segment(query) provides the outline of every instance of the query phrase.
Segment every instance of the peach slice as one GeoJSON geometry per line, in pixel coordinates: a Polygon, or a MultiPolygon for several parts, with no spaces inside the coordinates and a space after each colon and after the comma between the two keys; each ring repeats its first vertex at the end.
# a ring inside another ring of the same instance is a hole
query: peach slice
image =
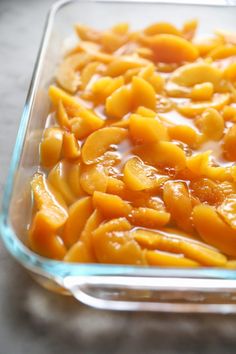
{"type": "Polygon", "coordinates": [[[217,60],[224,59],[231,56],[236,56],[236,45],[223,44],[218,46],[208,53],[208,56],[212,58],[213,60],[217,60]]]}
{"type": "Polygon", "coordinates": [[[80,184],[81,168],[81,163],[79,162],[74,162],[76,163],[71,163],[68,169],[67,174],[67,180],[72,192],[76,197],[80,197],[84,195],[83,189],[82,188],[80,184]]]}
{"type": "Polygon", "coordinates": [[[138,265],[145,264],[144,252],[138,244],[132,237],[129,232],[124,232],[131,229],[131,226],[125,218],[121,218],[117,219],[114,219],[98,227],[93,233],[93,245],[97,260],[102,263],[125,264],[134,264],[138,265]]]}
{"type": "Polygon", "coordinates": [[[216,93],[212,96],[212,100],[207,100],[196,102],[191,101],[190,99],[186,99],[176,105],[177,110],[182,114],[187,117],[191,118],[196,116],[204,112],[205,109],[212,108],[219,110],[229,103],[230,99],[230,95],[229,93],[225,93],[219,94],[221,93],[216,93]]]}
{"type": "Polygon", "coordinates": [[[136,225],[151,228],[157,228],[165,226],[170,220],[170,214],[164,211],[161,211],[150,208],[144,207],[140,207],[138,208],[134,208],[131,212],[129,218],[129,219],[133,225],[136,225]]]}
{"type": "Polygon", "coordinates": [[[196,123],[204,135],[206,137],[210,140],[214,140],[217,141],[221,139],[223,135],[224,131],[224,120],[222,116],[216,109],[212,108],[207,108],[203,113],[201,117],[197,119],[196,123]]]}
{"type": "Polygon", "coordinates": [[[163,193],[163,199],[165,203],[167,210],[170,212],[171,216],[175,221],[178,226],[182,229],[187,232],[192,232],[193,229],[191,220],[192,206],[190,195],[188,190],[186,186],[183,182],[177,182],[169,181],[165,183],[163,193]]]}
{"type": "Polygon", "coordinates": [[[76,24],[75,26],[75,30],[77,34],[80,38],[81,40],[85,41],[100,42],[101,38],[101,32],[91,27],[81,24],[76,24]]]}
{"type": "Polygon", "coordinates": [[[182,32],[182,36],[186,39],[190,41],[191,40],[192,40],[195,35],[196,32],[198,27],[198,21],[195,19],[187,21],[183,24],[182,32]]]}
{"type": "Polygon", "coordinates": [[[80,184],[82,188],[85,192],[89,194],[93,194],[96,191],[105,192],[107,188],[108,182],[108,177],[106,174],[103,166],[94,164],[95,165],[88,165],[82,166],[80,174],[80,184]]]}
{"type": "Polygon", "coordinates": [[[31,186],[33,194],[34,199],[37,209],[41,210],[47,213],[48,217],[48,227],[54,231],[58,229],[66,222],[68,215],[67,208],[64,202],[58,193],[55,192],[53,188],[46,180],[45,176],[37,173],[33,177],[31,182],[31,186]]]}
{"type": "Polygon", "coordinates": [[[228,160],[235,161],[236,159],[236,148],[235,150],[236,142],[236,124],[234,124],[226,133],[223,140],[223,148],[225,155],[228,160]]]}
{"type": "Polygon", "coordinates": [[[158,186],[165,181],[168,177],[161,175],[159,175],[157,170],[151,166],[144,164],[141,159],[137,158],[138,157],[133,157],[126,162],[123,172],[124,176],[123,175],[123,180],[128,188],[129,189],[135,191],[139,191],[154,188],[158,186]]]}
{"type": "Polygon", "coordinates": [[[71,93],[75,93],[78,88],[80,84],[80,79],[79,75],[77,71],[81,70],[90,60],[91,62],[91,56],[86,53],[78,53],[73,55],[72,55],[64,59],[60,65],[57,71],[56,76],[57,81],[62,88],[70,92],[71,93]]]}
{"type": "Polygon", "coordinates": [[[62,150],[63,140],[63,132],[60,128],[52,127],[53,128],[49,128],[45,129],[42,140],[40,146],[40,161],[43,167],[50,168],[48,167],[53,167],[60,159],[62,150]]]}
{"type": "Polygon", "coordinates": [[[69,209],[69,213],[68,218],[63,231],[62,237],[67,247],[71,247],[74,243],[78,241],[81,235],[81,233],[88,219],[92,213],[93,209],[91,197],[85,197],[78,200],[73,204],[71,206],[69,209]]]}
{"type": "Polygon", "coordinates": [[[196,130],[188,126],[182,125],[175,125],[177,126],[172,126],[168,127],[168,132],[170,139],[177,140],[182,142],[190,146],[191,147],[196,147],[197,144],[199,139],[199,135],[197,134],[196,130]]]}
{"type": "Polygon", "coordinates": [[[74,134],[68,132],[64,132],[62,149],[64,157],[67,159],[72,160],[77,159],[80,155],[80,146],[75,138],[74,134]]]}
{"type": "Polygon", "coordinates": [[[112,61],[108,66],[107,68],[106,75],[113,77],[119,76],[122,75],[129,70],[144,67],[151,62],[147,60],[136,56],[123,55],[116,58],[112,60],[112,61]]]}
{"type": "Polygon", "coordinates": [[[149,36],[151,36],[159,34],[166,34],[181,35],[180,31],[173,25],[169,23],[165,22],[159,22],[152,24],[147,27],[144,29],[144,33],[149,36]]]}
{"type": "Polygon", "coordinates": [[[98,130],[92,133],[86,140],[82,148],[82,159],[85,164],[91,164],[95,163],[99,161],[102,155],[104,155],[106,151],[108,151],[111,145],[119,144],[123,140],[127,137],[128,133],[126,129],[115,127],[107,127],[98,130]]]}
{"type": "Polygon", "coordinates": [[[32,250],[40,255],[51,259],[62,260],[66,253],[66,249],[61,239],[57,235],[54,231],[48,229],[48,226],[51,222],[51,216],[53,215],[48,214],[48,210],[44,209],[36,213],[35,217],[34,217],[32,225],[29,231],[29,245],[32,250]]]}
{"type": "Polygon", "coordinates": [[[110,96],[113,92],[119,88],[124,85],[124,78],[121,76],[115,77],[117,78],[112,78],[108,76],[105,76],[98,79],[98,80],[94,82],[91,88],[92,91],[96,100],[98,100],[102,102],[104,102],[108,96],[110,96]]]}
{"type": "Polygon", "coordinates": [[[193,223],[196,229],[202,238],[205,242],[216,247],[224,253],[231,256],[236,256],[236,230],[227,225],[220,217],[217,213],[212,207],[205,205],[198,205],[193,210],[193,223]]]}
{"type": "Polygon", "coordinates": [[[132,95],[132,105],[137,108],[138,106],[142,106],[155,110],[157,101],[156,100],[156,93],[152,85],[148,82],[142,78],[137,76],[133,76],[131,85],[132,95]]]}
{"type": "Polygon", "coordinates": [[[190,96],[194,101],[209,100],[211,99],[214,92],[214,87],[212,83],[210,82],[205,82],[203,83],[194,85],[190,94],[190,96]]]}
{"type": "Polygon", "coordinates": [[[199,55],[197,48],[190,42],[185,39],[175,35],[171,34],[157,34],[159,35],[152,36],[148,38],[147,45],[153,49],[156,63],[157,62],[172,63],[191,62],[197,59],[199,55]]]}
{"type": "Polygon", "coordinates": [[[79,113],[78,111],[77,117],[70,119],[69,123],[70,129],[73,133],[77,139],[83,139],[91,133],[96,130],[101,128],[104,124],[104,120],[99,117],[96,115],[91,111],[85,109],[81,109],[79,113]]]}
{"type": "Polygon", "coordinates": [[[61,100],[60,102],[59,100],[58,104],[56,116],[57,121],[60,127],[63,128],[69,129],[70,126],[69,119],[68,115],[64,106],[61,100]]]}
{"type": "Polygon", "coordinates": [[[124,216],[126,216],[131,212],[132,208],[129,203],[121,199],[119,196],[100,192],[99,191],[95,191],[93,195],[93,201],[94,207],[98,209],[106,218],[114,218],[124,216]]]}
{"type": "Polygon", "coordinates": [[[68,166],[67,162],[62,160],[62,161],[57,164],[50,172],[47,179],[48,179],[49,183],[59,192],[65,201],[67,205],[69,205],[75,202],[76,198],[76,197],[72,191],[69,184],[67,180],[67,166],[68,166]]]}
{"type": "Polygon", "coordinates": [[[119,88],[112,93],[106,100],[105,109],[106,107],[106,112],[109,117],[114,118],[120,119],[122,118],[128,113],[132,110],[132,94],[131,87],[126,86],[124,85],[119,88]]]}
{"type": "Polygon", "coordinates": [[[223,217],[224,221],[228,224],[234,229],[236,229],[236,194],[232,194],[232,195],[227,196],[222,203],[217,209],[218,213],[223,217]]]}
{"type": "Polygon", "coordinates": [[[156,142],[162,140],[169,140],[168,133],[167,129],[159,119],[158,117],[154,118],[143,117],[143,116],[137,114],[133,114],[130,116],[129,123],[129,129],[131,137],[134,141],[134,142],[139,144],[156,142]]]}
{"type": "Polygon", "coordinates": [[[142,248],[145,248],[149,250],[159,250],[167,252],[171,254],[175,253],[180,255],[181,254],[190,259],[204,266],[221,266],[225,265],[227,260],[225,256],[216,249],[204,243],[190,238],[188,234],[183,233],[179,234],[174,231],[176,230],[168,229],[164,229],[156,231],[156,232],[139,229],[132,232],[132,234],[136,241],[140,244],[142,248]]]}
{"type": "Polygon", "coordinates": [[[147,251],[146,254],[147,263],[152,266],[157,266],[178,267],[198,267],[199,263],[196,262],[183,256],[182,254],[173,254],[165,252],[159,251],[147,251]]]}
{"type": "Polygon", "coordinates": [[[159,141],[161,142],[156,143],[141,145],[133,149],[133,153],[138,155],[145,163],[158,167],[165,168],[173,168],[179,171],[186,167],[186,157],[184,151],[178,146],[171,142],[163,141],[159,141]]]}

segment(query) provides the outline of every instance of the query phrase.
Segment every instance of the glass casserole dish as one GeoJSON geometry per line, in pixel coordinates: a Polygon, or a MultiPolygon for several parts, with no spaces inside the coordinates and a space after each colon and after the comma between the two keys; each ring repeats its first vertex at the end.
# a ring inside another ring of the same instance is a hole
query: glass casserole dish
{"type": "Polygon", "coordinates": [[[234,22],[236,9],[233,2],[218,1],[218,5],[207,4],[204,0],[204,5],[166,3],[155,1],[146,2],[80,1],[63,1],[55,4],[52,8],[49,15],[23,114],[13,155],[5,192],[1,220],[1,233],[4,241],[10,253],[44,285],[49,288],[74,295],[77,299],[89,305],[100,308],[120,310],[128,310],[198,312],[236,312],[236,274],[235,270],[201,268],[197,269],[151,268],[95,264],[74,264],[46,259],[35,254],[24,245],[25,235],[31,214],[30,180],[39,165],[38,148],[50,107],[48,96],[48,87],[52,81],[62,45],[71,33],[72,26],[78,21],[97,28],[109,27],[120,21],[127,21],[136,29],[157,21],[168,21],[178,25],[193,15],[198,18],[201,25],[200,30],[203,34],[208,34],[219,26],[219,17],[221,27],[227,30],[235,30],[234,22]]]}

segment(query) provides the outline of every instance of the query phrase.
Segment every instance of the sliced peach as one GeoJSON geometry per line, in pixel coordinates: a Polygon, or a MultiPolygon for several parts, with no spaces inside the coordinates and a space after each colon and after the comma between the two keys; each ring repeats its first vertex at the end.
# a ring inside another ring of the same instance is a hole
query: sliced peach
{"type": "Polygon", "coordinates": [[[80,76],[81,84],[81,88],[82,90],[86,90],[90,84],[90,82],[94,76],[95,75],[99,72],[102,71],[103,65],[98,61],[92,61],[92,62],[87,64],[83,69],[81,72],[80,76]]]}
{"type": "Polygon", "coordinates": [[[212,207],[205,205],[198,205],[193,210],[193,223],[198,232],[202,238],[205,242],[212,245],[216,247],[224,253],[231,256],[236,256],[236,231],[229,226],[221,219],[217,213],[212,207]]]}
{"type": "Polygon", "coordinates": [[[96,262],[96,258],[94,252],[92,244],[92,232],[99,226],[103,219],[100,213],[96,210],[95,210],[87,220],[80,237],[79,241],[76,242],[70,249],[67,253],[64,259],[66,261],[73,262],[90,263],[94,263],[96,262]]]}
{"type": "Polygon", "coordinates": [[[234,81],[235,83],[236,79],[236,64],[235,62],[227,66],[225,70],[224,71],[224,76],[227,80],[234,81]]]}
{"type": "Polygon", "coordinates": [[[58,128],[52,127],[54,128],[49,128],[45,129],[42,140],[40,146],[40,161],[43,167],[48,167],[46,168],[53,167],[60,159],[62,150],[63,140],[63,131],[59,128],[58,128]]]}
{"type": "Polygon", "coordinates": [[[29,231],[29,245],[32,250],[40,255],[51,259],[62,260],[66,253],[66,249],[61,239],[57,235],[54,231],[48,229],[48,225],[50,222],[51,215],[48,215],[48,210],[43,210],[38,212],[37,212],[33,220],[32,226],[29,231]]]}
{"type": "Polygon", "coordinates": [[[59,100],[57,109],[56,118],[58,123],[61,128],[66,128],[67,130],[70,126],[69,122],[69,118],[65,108],[61,100],[60,102],[59,100]]]}
{"type": "Polygon", "coordinates": [[[93,194],[96,191],[105,192],[107,188],[108,182],[108,177],[102,165],[97,165],[92,165],[84,166],[81,168],[80,179],[80,184],[82,188],[85,192],[89,194],[93,194]]]}
{"type": "Polygon", "coordinates": [[[125,189],[125,183],[121,180],[120,179],[109,176],[108,178],[107,193],[111,194],[120,195],[124,195],[125,189]]]}
{"type": "Polygon", "coordinates": [[[106,127],[108,128],[103,128],[96,131],[91,134],[86,140],[82,148],[82,159],[85,164],[91,164],[99,161],[102,155],[108,150],[109,150],[111,145],[119,144],[123,140],[127,137],[128,133],[126,129],[115,127],[106,127]]]}
{"type": "Polygon", "coordinates": [[[236,45],[223,44],[218,46],[208,53],[208,57],[209,55],[213,60],[217,60],[226,58],[232,56],[236,56],[236,45]]]}
{"type": "Polygon", "coordinates": [[[109,64],[107,68],[106,75],[113,77],[119,76],[124,74],[127,70],[137,68],[143,67],[150,63],[148,60],[135,56],[124,55],[116,58],[109,64]]]}
{"type": "Polygon", "coordinates": [[[66,178],[65,178],[67,174],[66,167],[66,161],[61,161],[52,169],[51,170],[48,176],[48,180],[53,187],[61,194],[67,205],[69,205],[73,203],[76,199],[76,197],[72,191],[66,178]]]}
{"type": "Polygon", "coordinates": [[[218,85],[222,77],[222,72],[217,68],[203,61],[204,62],[198,62],[184,65],[175,70],[171,76],[170,81],[178,85],[187,87],[191,87],[197,84],[208,82],[212,83],[215,87],[218,85]]]}
{"type": "Polygon", "coordinates": [[[223,147],[225,155],[228,160],[235,161],[236,159],[236,148],[235,150],[236,142],[236,124],[234,124],[227,132],[224,137],[223,147]]]}
{"type": "Polygon", "coordinates": [[[178,267],[198,267],[199,265],[200,264],[187,258],[180,254],[178,255],[160,251],[147,251],[146,254],[147,261],[149,265],[153,266],[157,266],[178,267]]]}
{"type": "Polygon", "coordinates": [[[172,126],[168,127],[168,132],[170,139],[177,140],[178,140],[190,146],[191,147],[196,147],[199,137],[195,129],[191,128],[191,127],[183,125],[175,125],[177,126],[172,126]]]}
{"type": "Polygon", "coordinates": [[[59,66],[59,67],[57,71],[56,76],[57,81],[61,87],[68,91],[72,93],[75,93],[79,86],[80,82],[80,78],[77,71],[81,70],[90,60],[91,62],[91,56],[86,53],[78,53],[76,54],[75,54],[65,58],[59,66]]]}
{"type": "Polygon", "coordinates": [[[110,30],[103,32],[101,40],[102,49],[106,52],[111,53],[115,52],[117,50],[125,44],[127,43],[129,38],[128,37],[126,34],[122,35],[116,33],[110,30]]]}
{"type": "Polygon", "coordinates": [[[81,105],[76,97],[73,96],[67,93],[63,90],[53,85],[52,84],[49,88],[49,97],[54,106],[58,106],[59,102],[61,101],[67,112],[69,115],[72,111],[73,113],[81,110],[81,105]]]}
{"type": "Polygon", "coordinates": [[[164,78],[159,74],[156,72],[155,71],[155,66],[152,64],[150,64],[143,68],[142,67],[137,76],[141,77],[150,83],[153,87],[156,93],[160,93],[163,90],[165,82],[164,78]]]}
{"type": "Polygon", "coordinates": [[[225,256],[216,249],[202,242],[189,238],[189,235],[183,233],[183,234],[178,235],[175,231],[167,229],[159,230],[155,232],[148,231],[140,229],[133,232],[132,233],[135,239],[143,248],[147,248],[149,250],[155,250],[155,249],[167,252],[181,254],[190,259],[199,263],[204,266],[221,266],[225,265],[227,260],[225,256]]]}
{"type": "Polygon", "coordinates": [[[80,155],[80,146],[75,138],[74,134],[68,132],[64,132],[62,149],[64,157],[67,159],[73,159],[71,160],[77,159],[80,155]]]}
{"type": "Polygon", "coordinates": [[[163,199],[165,203],[167,210],[170,212],[171,216],[175,221],[178,226],[182,229],[187,232],[191,232],[193,230],[192,225],[191,219],[192,207],[191,199],[186,185],[182,182],[169,181],[165,183],[163,193],[163,199]]]}
{"type": "Polygon", "coordinates": [[[114,218],[124,216],[126,216],[131,212],[132,208],[129,204],[129,203],[121,199],[119,196],[100,192],[99,191],[95,191],[93,195],[93,201],[94,207],[98,209],[105,217],[110,218],[114,218]]]}
{"type": "Polygon", "coordinates": [[[133,153],[138,155],[145,163],[150,164],[157,167],[166,168],[173,168],[179,171],[185,168],[186,164],[186,159],[184,151],[179,147],[171,142],[161,141],[156,143],[141,145],[137,147],[133,150],[133,153]]]}
{"type": "Polygon", "coordinates": [[[201,178],[191,182],[190,186],[193,194],[199,199],[201,203],[206,203],[212,205],[218,205],[223,202],[225,195],[226,191],[222,190],[222,186],[207,178],[201,178]]]}
{"type": "Polygon", "coordinates": [[[81,166],[82,165],[78,162],[74,163],[72,163],[69,168],[67,174],[67,179],[73,194],[77,197],[82,196],[84,193],[82,188],[80,184],[81,166]]]}
{"type": "Polygon", "coordinates": [[[131,226],[125,218],[120,218],[118,219],[114,219],[100,226],[93,233],[93,244],[96,256],[99,262],[103,263],[124,264],[134,264],[138,265],[145,264],[144,252],[142,251],[140,247],[137,243],[128,232],[124,231],[130,230],[131,226]]]}
{"type": "Polygon", "coordinates": [[[34,199],[37,209],[41,210],[44,212],[46,211],[48,218],[48,227],[54,231],[58,229],[66,222],[68,215],[67,209],[63,201],[54,191],[50,184],[46,180],[45,176],[37,173],[33,177],[31,182],[31,186],[33,194],[34,199]]]}
{"type": "Polygon", "coordinates": [[[100,42],[101,36],[101,32],[91,27],[81,24],[76,24],[75,26],[75,30],[77,34],[80,38],[80,39],[85,41],[100,42]]]}
{"type": "Polygon", "coordinates": [[[113,60],[113,56],[109,54],[102,51],[101,52],[101,47],[99,44],[91,42],[92,41],[80,41],[78,45],[68,54],[71,55],[72,55],[76,53],[84,52],[89,55],[96,61],[100,61],[100,62],[105,64],[109,63],[113,60]]]}
{"type": "Polygon", "coordinates": [[[234,229],[236,229],[236,194],[232,194],[232,195],[227,196],[222,203],[217,209],[218,213],[223,217],[224,221],[228,224],[234,229]]]}
{"type": "Polygon", "coordinates": [[[187,99],[184,100],[176,106],[178,111],[182,114],[188,117],[194,117],[202,113],[205,109],[212,108],[219,110],[229,103],[230,99],[230,95],[228,93],[224,93],[220,94],[221,93],[215,93],[212,98],[212,100],[206,101],[192,102],[191,100],[187,99]]]}
{"type": "Polygon", "coordinates": [[[131,212],[129,218],[129,219],[133,225],[135,225],[152,228],[157,228],[165,226],[169,221],[170,219],[170,214],[164,211],[160,211],[150,208],[144,207],[140,207],[138,208],[134,208],[131,212]]]}
{"type": "Polygon", "coordinates": [[[142,78],[135,75],[132,79],[131,89],[132,91],[132,103],[134,107],[142,106],[155,110],[156,108],[156,94],[154,89],[152,85],[142,78]]]}
{"type": "Polygon", "coordinates": [[[140,115],[144,117],[146,117],[155,118],[157,115],[158,114],[154,111],[150,109],[143,106],[139,106],[137,110],[136,109],[136,114],[140,115]]]}
{"type": "Polygon", "coordinates": [[[220,166],[212,166],[210,158],[211,151],[204,151],[206,152],[196,154],[192,156],[187,159],[187,166],[189,170],[198,176],[208,177],[209,178],[215,180],[223,181],[232,179],[231,176],[230,170],[226,167],[220,166]]]}
{"type": "Polygon", "coordinates": [[[69,209],[69,215],[63,231],[62,237],[67,247],[71,247],[75,242],[77,242],[81,235],[81,233],[85,225],[87,220],[92,213],[93,209],[91,197],[85,197],[78,200],[73,204],[71,206],[69,209]]]}
{"type": "Polygon", "coordinates": [[[188,40],[192,40],[195,35],[196,32],[198,27],[198,20],[194,19],[193,20],[189,20],[185,22],[184,21],[183,27],[181,32],[183,37],[188,40]]]}
{"type": "Polygon", "coordinates": [[[92,254],[87,246],[84,242],[79,241],[72,245],[66,254],[64,258],[65,263],[66,262],[81,263],[96,263],[96,259],[94,255],[92,254]]]}
{"type": "Polygon", "coordinates": [[[200,55],[201,56],[203,57],[207,55],[216,48],[217,48],[223,44],[224,44],[224,42],[221,38],[217,37],[209,37],[205,38],[199,38],[194,40],[194,44],[198,50],[200,55]]]}
{"type": "Polygon", "coordinates": [[[206,137],[210,140],[215,140],[217,141],[221,139],[223,135],[224,131],[224,120],[222,116],[216,109],[212,108],[207,108],[203,113],[201,117],[197,119],[196,123],[204,135],[206,137]]]}
{"type": "Polygon", "coordinates": [[[175,35],[171,34],[160,34],[150,37],[147,44],[153,49],[155,57],[155,61],[159,62],[170,63],[179,63],[189,61],[191,62],[197,59],[199,55],[197,48],[190,42],[185,39],[175,35]]]}
{"type": "Polygon", "coordinates": [[[131,137],[135,143],[139,144],[156,142],[162,140],[169,140],[168,133],[167,129],[159,119],[158,117],[154,118],[144,117],[140,115],[136,114],[132,114],[130,117],[129,122],[129,129],[131,137]]]}
{"type": "Polygon", "coordinates": [[[100,118],[93,114],[92,112],[88,111],[81,113],[79,117],[77,117],[70,119],[70,129],[73,133],[75,135],[76,139],[82,140],[83,139],[96,130],[101,128],[104,124],[104,121],[100,118]]]}
{"type": "Polygon", "coordinates": [[[135,191],[139,191],[154,188],[156,187],[166,180],[166,176],[159,175],[157,170],[151,166],[144,164],[139,158],[133,157],[126,162],[123,172],[124,176],[123,175],[123,180],[128,188],[129,189],[135,191]]]}
{"type": "Polygon", "coordinates": [[[173,25],[169,23],[165,22],[158,22],[153,24],[152,24],[145,28],[144,31],[145,34],[151,36],[159,34],[167,34],[180,35],[180,31],[173,25]]]}
{"type": "Polygon", "coordinates": [[[121,76],[115,77],[117,78],[112,78],[108,76],[104,76],[94,82],[91,88],[95,98],[99,101],[104,102],[108,96],[110,96],[113,92],[119,88],[124,85],[124,78],[121,76]]]}
{"type": "Polygon", "coordinates": [[[106,112],[109,117],[120,119],[122,118],[128,113],[132,110],[132,92],[130,87],[124,85],[113,92],[106,100],[105,109],[106,107],[106,112]]]}
{"type": "Polygon", "coordinates": [[[207,82],[203,83],[194,85],[190,94],[190,96],[193,100],[198,101],[205,100],[209,100],[211,99],[214,92],[214,87],[212,83],[210,82],[207,82]]]}
{"type": "Polygon", "coordinates": [[[235,122],[236,120],[236,107],[229,105],[225,105],[227,106],[224,106],[223,110],[222,115],[225,121],[231,121],[235,122]]]}

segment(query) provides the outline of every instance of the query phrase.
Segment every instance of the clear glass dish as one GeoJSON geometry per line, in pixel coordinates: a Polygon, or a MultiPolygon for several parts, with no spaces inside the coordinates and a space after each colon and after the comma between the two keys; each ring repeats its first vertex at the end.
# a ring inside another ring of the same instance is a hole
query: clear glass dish
{"type": "Polygon", "coordinates": [[[80,301],[87,304],[98,308],[120,310],[166,311],[177,312],[236,312],[236,270],[201,268],[197,269],[147,268],[131,266],[122,266],[95,264],[74,264],[46,259],[31,252],[25,245],[26,227],[30,220],[31,208],[31,199],[29,182],[39,163],[38,156],[38,148],[49,110],[50,104],[48,97],[48,86],[52,82],[55,68],[62,52],[64,40],[71,35],[73,24],[79,22],[99,28],[106,28],[117,22],[126,21],[131,23],[132,27],[137,29],[153,22],[166,20],[179,25],[185,20],[192,18],[199,18],[201,34],[208,34],[218,27],[228,30],[235,30],[236,7],[234,1],[228,1],[218,0],[214,6],[211,1],[202,0],[202,5],[188,2],[182,3],[151,1],[116,1],[96,0],[90,1],[82,0],[80,1],[59,1],[51,8],[46,24],[33,76],[22,117],[10,167],[10,170],[6,185],[0,222],[0,230],[5,244],[10,253],[43,285],[51,289],[72,295],[80,301]]]}

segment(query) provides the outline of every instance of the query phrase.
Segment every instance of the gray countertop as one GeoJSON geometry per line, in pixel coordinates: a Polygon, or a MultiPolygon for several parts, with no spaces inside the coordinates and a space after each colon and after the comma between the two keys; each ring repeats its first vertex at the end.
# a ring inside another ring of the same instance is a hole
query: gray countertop
{"type": "MultiPolygon", "coordinates": [[[[236,316],[202,315],[147,314],[143,313],[118,313],[93,310],[78,303],[70,297],[65,297],[51,293],[37,285],[30,277],[7,253],[0,242],[0,354],[24,354],[28,352],[35,354],[80,354],[149,354],[160,353],[171,354],[212,353],[216,354],[231,353],[236,353],[236,316]]],[[[12,150],[37,51],[46,13],[52,1],[48,0],[35,1],[31,0],[0,0],[0,105],[1,109],[0,128],[0,190],[1,196],[6,177],[12,150]]]]}

